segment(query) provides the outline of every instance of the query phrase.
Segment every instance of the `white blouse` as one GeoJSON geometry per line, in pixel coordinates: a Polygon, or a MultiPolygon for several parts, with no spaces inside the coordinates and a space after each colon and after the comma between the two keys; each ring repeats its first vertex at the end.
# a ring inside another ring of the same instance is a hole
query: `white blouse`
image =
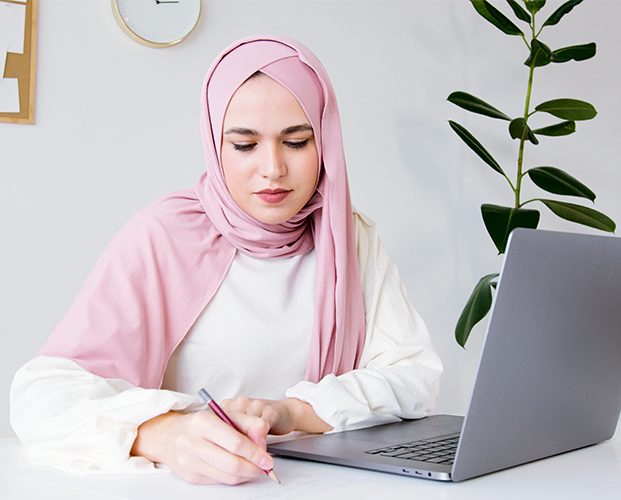
{"type": "Polygon", "coordinates": [[[435,413],[442,366],[425,325],[409,301],[393,260],[386,253],[378,238],[375,223],[355,213],[356,234],[367,328],[360,368],[339,376],[329,375],[316,384],[304,380],[312,326],[315,266],[314,252],[291,258],[258,260],[238,253],[220,289],[168,362],[162,389],[142,389],[122,380],[101,378],[86,371],[72,361],[58,357],[40,356],[30,361],[16,373],[11,390],[11,422],[17,435],[27,448],[27,456],[32,463],[85,474],[151,473],[161,471],[145,458],[129,456],[139,424],[168,411],[194,411],[206,408],[196,393],[203,385],[216,400],[242,395],[269,399],[296,398],[310,403],[318,416],[337,431],[397,421],[402,418],[418,418],[435,413]]]}
{"type": "Polygon", "coordinates": [[[283,399],[287,389],[304,379],[313,328],[314,296],[316,262],[314,250],[306,254],[286,258],[260,259],[237,253],[218,292],[207,306],[169,360],[164,376],[162,388],[196,395],[203,386],[215,400],[232,399],[242,395],[262,399],[283,399]]]}

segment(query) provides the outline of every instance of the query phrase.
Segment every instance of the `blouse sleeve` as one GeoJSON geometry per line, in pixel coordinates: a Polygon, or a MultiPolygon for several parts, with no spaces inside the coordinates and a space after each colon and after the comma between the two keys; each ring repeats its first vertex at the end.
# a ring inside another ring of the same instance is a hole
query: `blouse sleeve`
{"type": "Polygon", "coordinates": [[[49,356],[39,356],[25,364],[15,375],[11,389],[11,423],[17,435],[26,448],[27,458],[31,463],[70,472],[85,474],[125,474],[161,472],[147,458],[130,456],[130,452],[137,433],[137,427],[149,419],[172,410],[189,411],[204,406],[193,396],[172,391],[140,388],[120,379],[104,379],[88,372],[71,360],[49,356]]]}
{"type": "Polygon", "coordinates": [[[316,384],[304,381],[287,390],[287,397],[297,398],[311,404],[317,415],[337,431],[359,428],[397,421],[404,418],[419,418],[436,413],[436,402],[443,368],[426,326],[410,302],[394,262],[386,252],[378,237],[375,224],[364,216],[355,213],[356,232],[367,327],[365,343],[359,368],[339,376],[329,375],[316,384]]]}

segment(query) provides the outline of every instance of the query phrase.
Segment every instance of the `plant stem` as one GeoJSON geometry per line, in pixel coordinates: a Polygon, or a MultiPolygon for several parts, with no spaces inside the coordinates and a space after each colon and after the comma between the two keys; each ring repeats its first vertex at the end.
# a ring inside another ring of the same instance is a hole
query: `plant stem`
{"type": "MultiPolygon", "coordinates": [[[[534,75],[535,61],[533,61],[530,67],[524,114],[525,126],[524,131],[520,140],[519,152],[517,166],[517,175],[516,186],[514,190],[515,194],[515,208],[519,208],[522,206],[520,202],[521,186],[523,174],[524,147],[526,143],[528,119],[530,115],[530,104],[534,75]]],[[[533,40],[536,39],[535,28],[535,18],[533,13],[533,15],[531,27],[533,36],[533,40]]],[[[530,47],[527,42],[529,49],[532,45],[532,41],[530,47]]]]}
{"type": "Polygon", "coordinates": [[[520,197],[523,172],[524,149],[527,135],[526,128],[529,115],[529,110],[532,91],[534,72],[534,63],[530,68],[524,115],[525,125],[525,129],[520,141],[519,152],[517,166],[518,167],[517,174],[517,179],[515,191],[515,208],[521,208],[520,197]]]}

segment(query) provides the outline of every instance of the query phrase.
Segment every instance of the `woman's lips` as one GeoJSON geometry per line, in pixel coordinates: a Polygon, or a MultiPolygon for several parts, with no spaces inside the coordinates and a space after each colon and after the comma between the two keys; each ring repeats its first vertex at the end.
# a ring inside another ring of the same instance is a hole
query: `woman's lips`
{"type": "Polygon", "coordinates": [[[281,202],[290,194],[291,190],[277,189],[274,190],[266,189],[259,192],[254,193],[263,201],[270,204],[276,204],[281,202]]]}

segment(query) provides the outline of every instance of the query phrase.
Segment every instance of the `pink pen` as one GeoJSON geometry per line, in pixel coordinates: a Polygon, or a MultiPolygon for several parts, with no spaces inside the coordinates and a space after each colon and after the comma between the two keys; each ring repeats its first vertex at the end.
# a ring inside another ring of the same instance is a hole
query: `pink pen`
{"type": "MultiPolygon", "coordinates": [[[[200,389],[199,394],[205,402],[218,417],[237,431],[243,434],[243,433],[225,413],[221,408],[205,390],[206,389],[200,389]]],[[[279,484],[281,483],[274,471],[272,469],[263,471],[273,480],[279,484]]]]}

